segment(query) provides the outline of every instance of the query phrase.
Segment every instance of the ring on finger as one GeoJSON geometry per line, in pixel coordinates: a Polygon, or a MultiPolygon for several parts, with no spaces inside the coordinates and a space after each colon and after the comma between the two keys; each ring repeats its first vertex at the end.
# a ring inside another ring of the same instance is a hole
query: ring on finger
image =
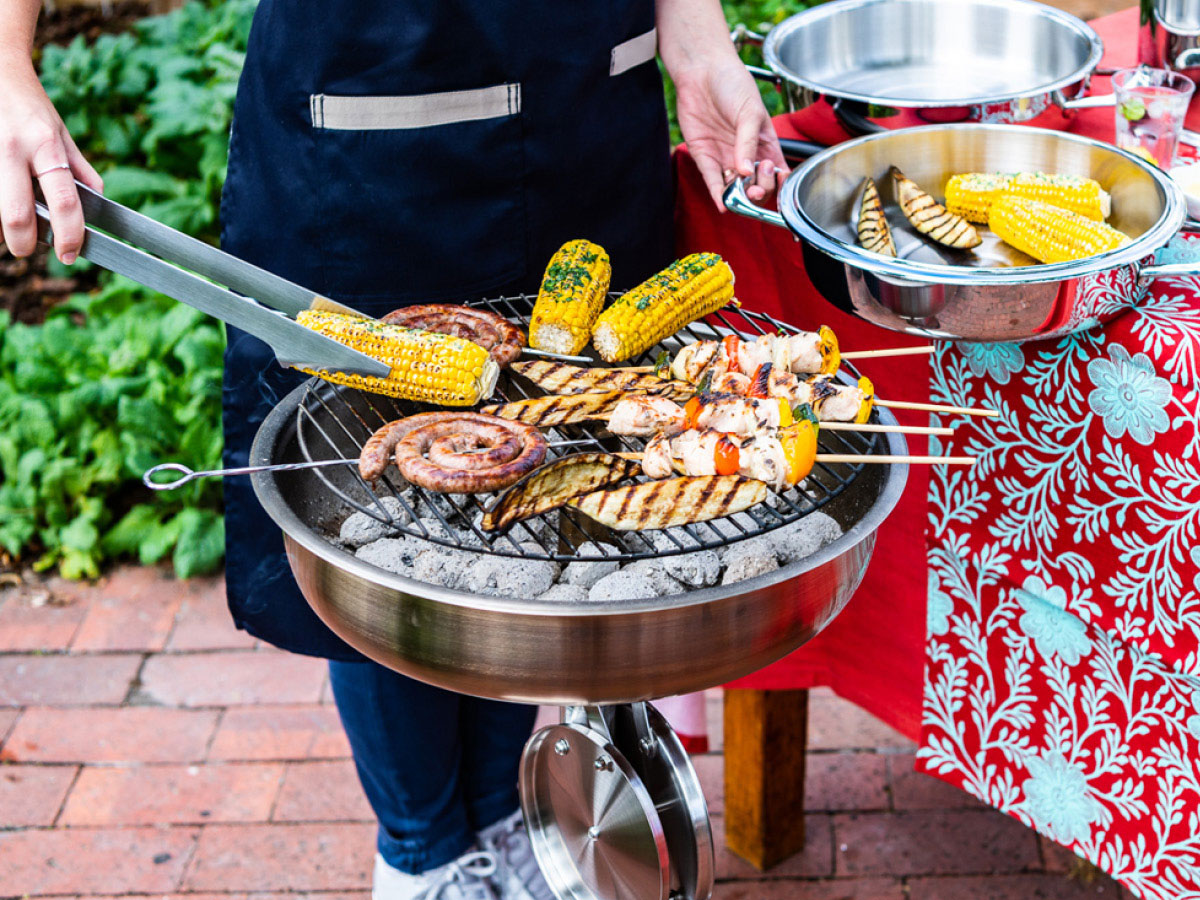
{"type": "Polygon", "coordinates": [[[68,170],[71,168],[70,163],[62,163],[50,166],[43,170],[35,173],[34,178],[40,178],[51,172],[59,170],[68,170]]]}

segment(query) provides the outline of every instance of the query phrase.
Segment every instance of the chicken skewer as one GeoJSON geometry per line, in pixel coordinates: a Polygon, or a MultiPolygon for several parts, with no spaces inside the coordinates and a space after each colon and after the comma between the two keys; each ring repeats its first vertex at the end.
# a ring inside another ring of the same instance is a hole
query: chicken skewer
{"type": "Polygon", "coordinates": [[[650,478],[661,479],[680,473],[691,476],[736,475],[761,481],[778,490],[793,486],[808,476],[816,463],[916,463],[973,465],[976,458],[968,456],[944,456],[828,454],[817,453],[817,428],[809,421],[805,420],[787,428],[762,432],[750,437],[710,429],[685,431],[677,435],[658,434],[648,443],[642,453],[616,454],[624,458],[641,462],[643,472],[650,478]]]}
{"type": "MultiPolygon", "coordinates": [[[[724,361],[728,369],[751,375],[755,366],[769,360],[783,366],[785,355],[787,368],[795,374],[831,373],[837,370],[841,360],[932,354],[936,349],[933,345],[891,348],[853,352],[841,352],[833,331],[823,325],[819,331],[790,334],[765,334],[751,340],[732,335],[719,340],[696,341],[685,345],[676,354],[670,365],[671,375],[677,379],[695,382],[710,363],[724,361]]],[[[654,372],[662,369],[661,365],[650,366],[622,367],[621,372],[654,372]]]]}

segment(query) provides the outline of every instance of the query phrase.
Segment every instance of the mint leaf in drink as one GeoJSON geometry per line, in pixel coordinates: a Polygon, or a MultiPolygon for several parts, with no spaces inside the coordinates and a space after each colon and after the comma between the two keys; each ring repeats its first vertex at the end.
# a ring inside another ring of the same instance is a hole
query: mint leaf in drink
{"type": "Polygon", "coordinates": [[[1139,121],[1145,117],[1147,112],[1143,100],[1139,97],[1132,97],[1121,104],[1120,109],[1121,113],[1126,120],[1132,122],[1139,121]]]}

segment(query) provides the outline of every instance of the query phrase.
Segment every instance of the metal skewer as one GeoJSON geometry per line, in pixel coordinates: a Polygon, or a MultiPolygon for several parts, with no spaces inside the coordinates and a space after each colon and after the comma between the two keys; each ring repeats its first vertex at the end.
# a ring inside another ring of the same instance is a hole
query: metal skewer
{"type": "MultiPolygon", "coordinates": [[[[197,479],[209,477],[224,477],[250,475],[262,472],[279,472],[318,468],[341,465],[358,465],[359,458],[349,458],[307,461],[298,463],[279,464],[196,471],[183,464],[170,462],[157,465],[147,470],[143,475],[143,483],[146,487],[156,491],[170,491],[183,486],[197,479]],[[156,476],[163,473],[173,473],[181,476],[173,481],[165,482],[156,480],[156,476]]],[[[596,444],[595,440],[585,439],[583,440],[565,440],[548,442],[551,447],[565,447],[596,444]]]]}

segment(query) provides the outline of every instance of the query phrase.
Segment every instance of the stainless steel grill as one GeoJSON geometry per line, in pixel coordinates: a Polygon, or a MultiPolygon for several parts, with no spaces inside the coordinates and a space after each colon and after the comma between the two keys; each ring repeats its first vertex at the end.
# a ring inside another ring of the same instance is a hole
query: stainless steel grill
{"type": "MultiPolygon", "coordinates": [[[[380,521],[398,534],[406,534],[447,546],[507,556],[565,561],[576,559],[579,545],[602,536],[601,549],[611,561],[631,561],[724,546],[731,541],[762,534],[795,521],[828,504],[851,484],[865,464],[817,464],[803,486],[772,493],[769,502],[753,507],[747,514],[658,532],[667,539],[654,540],[647,534],[601,529],[580,513],[566,508],[537,516],[530,528],[514,533],[484,532],[477,523],[491,496],[437,494],[405,484],[393,469],[372,488],[353,468],[314,470],[321,482],[347,505],[380,521]],[[398,518],[380,501],[386,497],[394,498],[408,515],[398,518]],[[442,528],[427,527],[430,518],[442,528]]],[[[370,435],[387,422],[428,409],[418,404],[363,393],[316,380],[310,383],[297,409],[297,437],[304,457],[310,461],[357,456],[370,435]]],[[[672,351],[691,341],[735,333],[751,337],[778,331],[794,333],[798,330],[764,314],[742,309],[725,309],[686,329],[627,365],[651,364],[662,350],[672,351]]],[[[600,422],[556,427],[549,432],[550,441],[572,442],[570,447],[551,447],[551,458],[578,451],[638,452],[646,445],[644,439],[615,436],[600,422]]],[[[820,431],[821,452],[845,454],[872,454],[882,442],[876,434],[820,431]]],[[[475,304],[527,326],[534,298],[528,294],[479,302],[475,304]]],[[[506,402],[544,393],[524,379],[505,372],[496,392],[506,402]]]]}

